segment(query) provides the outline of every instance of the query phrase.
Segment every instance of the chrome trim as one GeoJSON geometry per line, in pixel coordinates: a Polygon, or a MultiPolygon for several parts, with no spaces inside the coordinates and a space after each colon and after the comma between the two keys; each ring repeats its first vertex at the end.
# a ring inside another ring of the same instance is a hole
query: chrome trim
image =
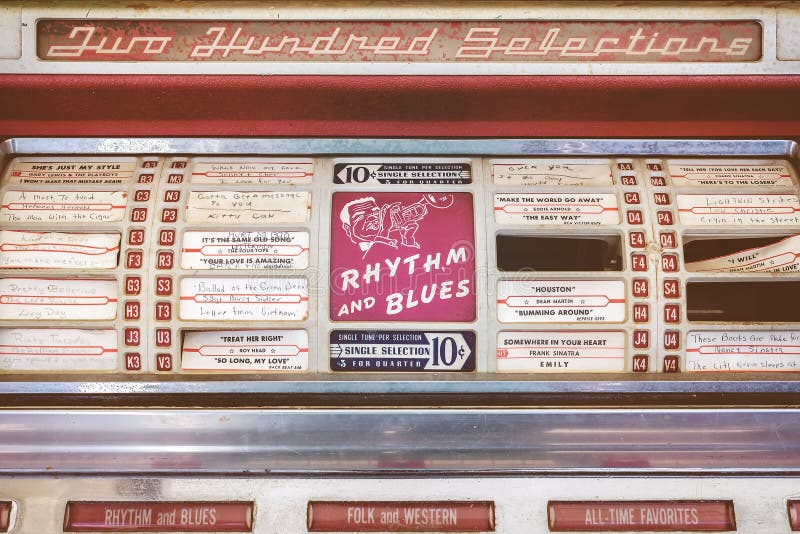
{"type": "Polygon", "coordinates": [[[800,410],[711,409],[637,410],[523,409],[315,410],[150,410],[8,410],[0,417],[0,474],[156,473],[216,473],[259,474],[436,472],[529,474],[536,473],[691,473],[800,473],[800,410]]]}
{"type": "Polygon", "coordinates": [[[644,395],[665,394],[800,394],[800,382],[793,377],[791,382],[777,377],[773,380],[668,380],[662,376],[649,380],[592,380],[590,376],[582,376],[570,381],[509,380],[502,376],[472,381],[451,381],[426,379],[422,377],[411,380],[346,380],[327,376],[314,380],[290,380],[264,376],[253,380],[232,380],[215,375],[211,381],[181,380],[177,377],[164,377],[159,381],[135,381],[124,375],[122,381],[111,375],[100,380],[70,380],[61,376],[58,381],[0,381],[0,395],[61,395],[176,394],[310,394],[333,395],[360,394],[396,395],[441,394],[461,395],[482,394],[640,394],[644,395]]]}
{"type": "Polygon", "coordinates": [[[12,138],[4,141],[3,148],[9,154],[76,154],[83,153],[106,154],[175,154],[198,153],[230,154],[317,155],[371,155],[382,154],[405,155],[521,155],[525,154],[552,155],[574,154],[587,155],[623,154],[633,156],[662,155],[695,156],[727,155],[792,157],[796,150],[796,143],[786,140],[694,140],[672,139],[418,139],[284,138],[280,139],[264,138],[12,138]]]}
{"type": "MultiPolygon", "coordinates": [[[[637,376],[582,375],[566,380],[543,380],[539,377],[488,374],[450,381],[441,376],[431,377],[416,376],[407,380],[339,376],[335,375],[238,377],[215,375],[201,381],[193,376],[162,376],[50,374],[38,375],[0,376],[0,395],[6,396],[6,402],[14,402],[13,395],[43,397],[50,395],[186,395],[191,394],[334,395],[393,395],[409,397],[421,394],[476,395],[506,394],[518,396],[517,403],[524,403],[524,395],[573,395],[576,402],[591,403],[592,395],[600,393],[648,396],[702,394],[722,396],[732,394],[763,394],[772,396],[800,394],[800,382],[794,376],[780,375],[765,379],[760,373],[751,380],[719,380],[693,377],[637,376]]],[[[9,154],[186,154],[190,153],[312,155],[324,156],[348,154],[497,155],[638,155],[708,156],[721,155],[797,157],[799,144],[790,140],[605,139],[433,139],[411,138],[394,139],[320,138],[47,138],[21,137],[7,139],[0,144],[0,151],[9,154]]]]}

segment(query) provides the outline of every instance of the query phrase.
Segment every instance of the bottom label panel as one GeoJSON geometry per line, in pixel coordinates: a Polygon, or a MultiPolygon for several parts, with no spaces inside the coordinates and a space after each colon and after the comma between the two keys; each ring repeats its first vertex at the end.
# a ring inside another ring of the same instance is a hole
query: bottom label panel
{"type": "Polygon", "coordinates": [[[498,333],[497,358],[497,371],[504,372],[621,372],[625,370],[625,333],[620,331],[571,331],[506,331],[498,333]]]}
{"type": "Polygon", "coordinates": [[[469,372],[475,370],[475,333],[470,331],[411,331],[335,330],[330,333],[330,368],[334,371],[390,372],[469,372]]]}

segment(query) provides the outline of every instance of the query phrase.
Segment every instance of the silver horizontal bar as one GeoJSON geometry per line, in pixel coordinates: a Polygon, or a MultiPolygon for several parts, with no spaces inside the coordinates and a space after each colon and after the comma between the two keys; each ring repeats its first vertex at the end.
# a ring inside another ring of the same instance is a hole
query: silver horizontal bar
{"type": "Polygon", "coordinates": [[[343,395],[349,394],[398,395],[441,394],[463,395],[476,394],[596,394],[604,393],[625,394],[740,394],[745,393],[768,394],[800,394],[800,381],[776,380],[654,380],[643,381],[573,380],[568,381],[552,380],[511,380],[503,379],[464,381],[426,380],[422,378],[411,380],[332,380],[326,378],[317,380],[290,380],[265,377],[256,380],[212,380],[206,381],[165,379],[158,381],[103,380],[89,381],[0,381],[0,395],[147,394],[298,394],[343,395]]]}
{"type": "Polygon", "coordinates": [[[575,154],[582,155],[607,155],[611,154],[703,156],[736,154],[743,156],[794,156],[795,142],[786,140],[696,140],[674,139],[412,139],[286,138],[153,138],[16,138],[5,140],[2,151],[8,154],[183,154],[189,153],[208,154],[339,155],[370,155],[383,154],[406,155],[522,155],[526,154],[555,155],[575,154]]]}
{"type": "Polygon", "coordinates": [[[797,472],[800,465],[800,410],[732,409],[728,410],[656,409],[630,411],[625,409],[539,409],[303,410],[293,409],[257,410],[6,410],[0,418],[0,474],[31,473],[233,473],[242,474],[330,472],[521,472],[738,472],[778,473],[797,472]]]}

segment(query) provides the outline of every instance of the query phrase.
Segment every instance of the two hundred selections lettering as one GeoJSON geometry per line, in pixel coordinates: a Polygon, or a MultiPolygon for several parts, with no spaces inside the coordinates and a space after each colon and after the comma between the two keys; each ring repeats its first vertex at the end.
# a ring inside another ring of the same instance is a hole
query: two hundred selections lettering
{"type": "Polygon", "coordinates": [[[478,23],[454,21],[331,21],[138,21],[64,20],[51,19],[38,22],[38,54],[41,59],[56,60],[220,60],[343,61],[358,62],[417,61],[440,62],[465,61],[703,61],[757,61],[761,55],[761,27],[754,21],[655,21],[637,22],[615,21],[487,21],[478,23]]]}

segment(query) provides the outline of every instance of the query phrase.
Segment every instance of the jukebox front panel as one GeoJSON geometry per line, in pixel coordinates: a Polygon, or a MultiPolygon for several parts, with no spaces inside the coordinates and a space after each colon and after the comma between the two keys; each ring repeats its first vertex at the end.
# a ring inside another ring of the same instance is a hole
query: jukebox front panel
{"type": "Polygon", "coordinates": [[[282,3],[273,7],[251,2],[47,2],[7,1],[0,8],[0,398],[0,532],[146,531],[333,532],[456,532],[697,531],[788,532],[800,529],[798,410],[800,214],[797,135],[800,7],[794,2],[568,2],[282,3]]]}
{"type": "Polygon", "coordinates": [[[18,533],[51,532],[256,532],[260,533],[353,532],[753,532],[789,533],[797,525],[796,500],[785,501],[785,496],[797,487],[793,480],[779,480],[772,485],[760,484],[757,497],[753,495],[754,479],[731,478],[687,479],[661,478],[657,486],[645,478],[582,478],[578,488],[572,478],[521,479],[471,478],[426,481],[424,490],[419,479],[363,480],[346,479],[302,480],[281,479],[157,478],[142,479],[69,477],[58,480],[17,479],[16,485],[26,507],[24,515],[14,502],[9,523],[18,533]],[[597,499],[604,494],[624,495],[622,499],[597,499]]]}
{"type": "MultiPolygon", "coordinates": [[[[474,141],[468,148],[441,141],[347,141],[363,156],[348,156],[331,140],[324,155],[314,151],[321,143],[288,140],[249,142],[259,153],[241,154],[235,140],[221,140],[218,151],[181,155],[148,151],[159,142],[127,140],[141,152],[102,148],[111,140],[59,140],[57,150],[37,152],[47,141],[12,140],[0,192],[2,368],[5,373],[160,374],[205,374],[227,381],[232,374],[276,380],[397,380],[438,374],[443,381],[522,380],[613,375],[634,382],[642,374],[664,376],[674,373],[745,381],[766,372],[787,380],[800,364],[797,323],[800,209],[791,143],[682,142],[638,156],[639,142],[615,142],[615,153],[604,152],[602,141],[538,141],[539,152],[518,141],[474,141]],[[81,144],[94,150],[77,155],[81,144]]],[[[201,142],[166,140],[184,149],[201,142]]]]}
{"type": "Polygon", "coordinates": [[[677,11],[674,6],[633,1],[621,8],[616,2],[502,2],[491,4],[421,3],[403,6],[390,3],[367,4],[343,1],[316,5],[289,2],[267,9],[249,2],[208,3],[190,2],[177,6],[167,2],[121,3],[86,5],[12,0],[0,12],[0,23],[8,38],[0,49],[0,68],[4,73],[141,74],[286,74],[525,75],[561,74],[582,75],[692,74],[685,65],[701,66],[704,75],[795,74],[800,54],[794,32],[799,16],[795,5],[788,3],[754,2],[737,6],[721,2],[685,3],[677,11]]]}

